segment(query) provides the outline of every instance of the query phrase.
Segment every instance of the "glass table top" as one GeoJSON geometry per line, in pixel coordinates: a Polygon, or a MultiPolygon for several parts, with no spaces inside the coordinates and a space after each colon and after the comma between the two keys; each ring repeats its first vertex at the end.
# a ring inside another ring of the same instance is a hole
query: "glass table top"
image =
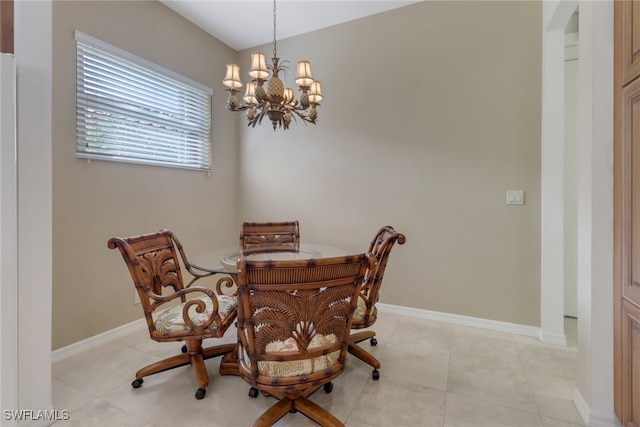
{"type": "MultiPolygon", "coordinates": [[[[236,246],[209,251],[190,258],[190,262],[198,270],[224,274],[237,274],[237,262],[241,256],[240,248],[236,246]]],[[[297,260],[304,259],[321,258],[347,255],[346,251],[342,249],[325,245],[307,244],[300,244],[299,252],[263,252],[247,255],[246,258],[252,260],[297,260]]]]}

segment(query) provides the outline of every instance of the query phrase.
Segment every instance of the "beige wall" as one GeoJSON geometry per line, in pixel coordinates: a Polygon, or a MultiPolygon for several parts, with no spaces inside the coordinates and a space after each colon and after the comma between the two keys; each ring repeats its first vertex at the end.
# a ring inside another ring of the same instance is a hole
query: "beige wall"
{"type": "Polygon", "coordinates": [[[237,136],[235,120],[230,120],[224,107],[225,93],[221,84],[226,63],[234,60],[234,51],[177,15],[161,3],[146,1],[119,2],[77,1],[54,1],[53,6],[53,309],[53,350],[141,318],[140,306],[134,305],[134,289],[120,254],[107,248],[106,241],[114,235],[125,236],[169,228],[177,234],[189,255],[236,240],[238,229],[236,209],[237,136]],[[177,169],[83,160],[75,158],[75,51],[74,30],[80,31],[214,88],[213,131],[213,174],[177,169]]]}
{"type": "MultiPolygon", "coordinates": [[[[318,126],[294,125],[291,130],[273,132],[269,125],[241,131],[240,176],[241,215],[244,220],[300,219],[303,241],[339,245],[354,251],[364,250],[379,227],[388,223],[407,235],[407,243],[394,249],[385,279],[381,302],[404,306],[536,326],[540,325],[540,220],[541,2],[437,2],[429,1],[278,42],[278,55],[293,62],[288,81],[292,86],[296,60],[310,59],[315,77],[322,82],[325,99],[320,108],[318,126]],[[525,206],[506,206],[506,190],[525,190],[525,206]]],[[[249,51],[238,57],[246,74],[249,51]]],[[[271,54],[271,46],[264,46],[265,53],[271,54]]]]}

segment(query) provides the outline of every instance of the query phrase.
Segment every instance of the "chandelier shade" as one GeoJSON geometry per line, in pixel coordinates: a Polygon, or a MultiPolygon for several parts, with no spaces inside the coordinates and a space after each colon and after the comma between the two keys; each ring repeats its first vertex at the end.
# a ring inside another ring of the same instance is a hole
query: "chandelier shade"
{"type": "Polygon", "coordinates": [[[307,61],[299,61],[297,69],[297,76],[295,80],[295,83],[301,86],[310,86],[314,81],[312,77],[311,68],[311,64],[307,61]]]}
{"type": "Polygon", "coordinates": [[[251,68],[249,72],[250,77],[264,79],[268,77],[269,75],[267,68],[265,55],[260,52],[253,52],[251,58],[251,68]]]}
{"type": "Polygon", "coordinates": [[[240,77],[240,67],[236,64],[227,64],[227,69],[225,79],[223,80],[223,84],[230,88],[238,89],[242,87],[242,83],[240,77]]]}
{"type": "Polygon", "coordinates": [[[237,96],[243,85],[240,75],[240,67],[236,64],[227,64],[226,74],[223,83],[229,93],[226,104],[227,109],[234,111],[246,111],[248,126],[255,127],[256,124],[260,124],[265,116],[271,121],[274,130],[280,127],[287,131],[292,120],[300,119],[305,122],[315,124],[317,120],[317,108],[323,99],[320,82],[314,79],[311,70],[311,65],[309,61],[303,60],[298,62],[295,83],[299,86],[300,96],[299,101],[295,97],[294,90],[285,86],[283,81],[279,77],[280,73],[286,74],[288,60],[281,62],[277,55],[276,26],[276,5],[274,0],[273,9],[273,55],[271,64],[267,64],[265,54],[261,52],[252,52],[251,57],[251,64],[248,74],[252,79],[246,86],[245,93],[241,100],[245,102],[241,104],[237,96]]]}

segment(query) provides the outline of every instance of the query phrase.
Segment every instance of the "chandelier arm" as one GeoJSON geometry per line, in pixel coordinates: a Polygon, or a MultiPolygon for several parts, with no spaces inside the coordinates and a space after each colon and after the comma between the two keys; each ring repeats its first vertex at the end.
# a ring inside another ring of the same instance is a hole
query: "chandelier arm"
{"type": "Polygon", "coordinates": [[[252,107],[248,105],[240,105],[236,107],[232,108],[230,108],[227,104],[227,109],[231,111],[238,112],[244,111],[250,108],[252,107]]]}
{"type": "Polygon", "coordinates": [[[289,111],[291,111],[296,114],[291,116],[295,119],[296,119],[296,115],[298,117],[304,121],[310,123],[315,124],[316,121],[309,118],[308,115],[300,111],[305,111],[302,109],[293,109],[289,111]]]}

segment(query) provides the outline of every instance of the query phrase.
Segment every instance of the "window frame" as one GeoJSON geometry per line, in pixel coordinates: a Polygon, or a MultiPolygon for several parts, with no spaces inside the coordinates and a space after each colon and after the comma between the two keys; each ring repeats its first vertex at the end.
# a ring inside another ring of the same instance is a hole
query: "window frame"
{"type": "Polygon", "coordinates": [[[76,158],[170,167],[211,172],[212,164],[212,106],[213,89],[177,73],[75,30],[76,54],[76,158]],[[105,60],[105,64],[114,65],[113,74],[98,75],[89,63],[97,57],[105,60]],[[109,92],[126,89],[127,102],[122,102],[123,95],[106,96],[102,89],[95,89],[94,82],[103,83],[109,92]],[[118,72],[123,70],[134,76],[129,82],[111,84],[118,72]],[[138,79],[143,76],[150,79],[149,86],[156,84],[158,91],[140,86],[138,79]],[[173,92],[166,102],[158,102],[159,98],[166,99],[159,92],[171,87],[173,92]],[[148,107],[154,102],[169,109],[165,110],[148,107]],[[140,89],[140,95],[127,96],[134,93],[133,89],[140,89]],[[148,97],[150,102],[145,106],[144,98],[148,97]]]}

